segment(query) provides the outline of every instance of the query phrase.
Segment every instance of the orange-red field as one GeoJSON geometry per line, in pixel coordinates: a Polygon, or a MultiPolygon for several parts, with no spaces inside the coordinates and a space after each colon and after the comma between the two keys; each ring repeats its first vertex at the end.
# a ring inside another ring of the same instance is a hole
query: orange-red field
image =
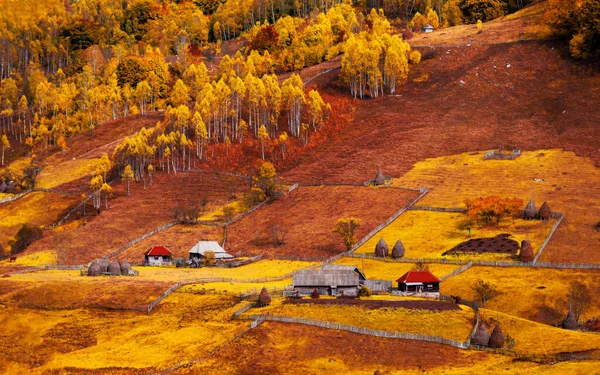
{"type": "Polygon", "coordinates": [[[269,257],[308,257],[322,259],[344,251],[344,244],[340,235],[332,231],[338,219],[349,216],[358,218],[361,224],[356,232],[356,240],[360,239],[381,223],[418,196],[417,192],[399,189],[345,186],[316,186],[314,187],[300,187],[278,200],[263,207],[229,226],[227,234],[227,249],[233,253],[254,254],[263,254],[269,257]],[[284,244],[275,248],[271,234],[273,225],[278,225],[281,232],[286,232],[284,244]]]}

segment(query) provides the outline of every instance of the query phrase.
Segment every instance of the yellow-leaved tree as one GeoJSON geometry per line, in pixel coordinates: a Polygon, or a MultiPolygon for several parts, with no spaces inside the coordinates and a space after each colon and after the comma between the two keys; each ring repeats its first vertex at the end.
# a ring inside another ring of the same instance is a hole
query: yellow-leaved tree
{"type": "Polygon", "coordinates": [[[126,165],[121,177],[123,181],[126,181],[127,185],[127,193],[129,197],[130,195],[130,183],[132,179],[133,181],[134,175],[133,171],[130,165],[126,165]]]}
{"type": "Polygon", "coordinates": [[[355,234],[356,228],[358,228],[360,224],[358,219],[353,217],[348,217],[344,218],[340,218],[337,222],[333,230],[333,232],[341,235],[343,239],[345,246],[348,251],[352,249],[356,242],[355,238],[355,234]]]}

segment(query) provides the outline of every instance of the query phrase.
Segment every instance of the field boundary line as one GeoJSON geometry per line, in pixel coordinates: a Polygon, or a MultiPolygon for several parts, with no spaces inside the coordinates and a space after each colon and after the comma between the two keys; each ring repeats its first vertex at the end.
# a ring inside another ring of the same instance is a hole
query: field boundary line
{"type": "Polygon", "coordinates": [[[34,191],[34,189],[29,189],[27,190],[22,192],[18,194],[9,197],[3,198],[5,199],[0,200],[0,204],[12,202],[17,200],[25,196],[34,191]]]}
{"type": "Polygon", "coordinates": [[[439,336],[435,336],[423,334],[410,333],[398,331],[388,331],[371,329],[339,323],[335,323],[305,318],[299,318],[286,316],[263,314],[240,316],[239,319],[257,321],[272,321],[286,323],[292,323],[308,325],[322,328],[345,331],[361,334],[384,338],[402,339],[419,341],[432,342],[455,347],[466,350],[469,346],[469,338],[465,342],[449,339],[439,336]]]}
{"type": "Polygon", "coordinates": [[[323,264],[328,264],[337,260],[343,257],[351,254],[370,239],[376,235],[380,231],[394,221],[428,193],[429,189],[425,187],[422,187],[419,191],[422,193],[414,199],[407,205],[404,206],[385,221],[370,232],[353,246],[350,250],[339,254],[332,257],[324,261],[323,264]]]}
{"type": "Polygon", "coordinates": [[[473,262],[471,260],[470,262],[453,271],[450,273],[439,278],[441,282],[442,281],[445,281],[450,278],[464,272],[468,269],[473,265],[473,262]]]}
{"type": "Polygon", "coordinates": [[[564,215],[562,213],[556,212],[552,215],[555,216],[559,216],[559,218],[557,222],[556,222],[548,235],[538,251],[532,262],[534,264],[536,264],[542,253],[545,248],[551,239],[554,233],[557,229],[560,224],[563,220],[564,219],[564,215]]]}

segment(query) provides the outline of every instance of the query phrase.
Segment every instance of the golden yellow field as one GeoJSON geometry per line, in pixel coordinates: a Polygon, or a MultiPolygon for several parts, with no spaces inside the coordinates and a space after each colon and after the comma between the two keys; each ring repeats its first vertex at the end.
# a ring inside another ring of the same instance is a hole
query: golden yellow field
{"type": "Polygon", "coordinates": [[[37,183],[37,187],[50,189],[69,182],[88,176],[95,171],[96,166],[98,159],[77,159],[73,160],[67,160],[53,165],[49,165],[43,168],[38,177],[37,183]]]}
{"type": "Polygon", "coordinates": [[[318,263],[305,262],[301,261],[273,260],[263,260],[243,266],[234,268],[206,267],[197,269],[189,268],[161,267],[134,267],[139,271],[139,275],[136,279],[144,280],[163,281],[173,281],[173,282],[198,278],[231,278],[243,280],[252,279],[258,279],[270,277],[278,277],[300,269],[318,265],[318,263]]]}
{"type": "Polygon", "coordinates": [[[591,350],[600,351],[600,335],[596,333],[591,333],[566,330],[534,322],[491,310],[485,309],[480,309],[481,317],[489,322],[487,326],[489,332],[498,321],[506,338],[507,334],[515,339],[515,346],[511,350],[515,351],[520,354],[547,355],[552,355],[560,353],[568,353],[591,350]]]}
{"type": "MultiPolygon", "coordinates": [[[[334,262],[334,264],[347,265],[355,265],[361,269],[368,279],[379,279],[392,281],[394,286],[398,286],[394,282],[405,273],[413,268],[415,265],[411,263],[387,262],[381,260],[344,257],[334,262]]],[[[460,267],[459,265],[446,264],[427,264],[430,270],[435,276],[439,278],[454,271],[456,269],[460,267]]]]}
{"type": "Polygon", "coordinates": [[[39,226],[50,225],[59,218],[61,214],[67,210],[69,206],[77,202],[79,198],[52,193],[33,192],[15,201],[0,205],[0,216],[2,219],[0,222],[0,245],[6,249],[9,240],[16,234],[23,224],[26,224],[39,226]]]}
{"type": "MultiPolygon", "coordinates": [[[[493,237],[499,234],[506,233],[513,234],[511,238],[520,243],[524,239],[529,238],[536,253],[544,241],[555,221],[551,220],[547,222],[516,219],[513,224],[512,219],[503,219],[498,227],[472,228],[470,238],[466,231],[457,229],[457,225],[465,218],[466,214],[423,211],[407,211],[379,232],[356,250],[359,253],[365,253],[374,254],[375,247],[380,238],[384,238],[390,250],[399,238],[405,246],[405,257],[412,258],[442,258],[442,253],[471,238],[486,237],[493,237]]],[[[444,256],[449,259],[509,260],[513,257],[509,254],[451,254],[444,256]]]]}
{"type": "Polygon", "coordinates": [[[0,337],[0,372],[17,374],[40,373],[52,369],[68,368],[97,369],[112,367],[148,369],[171,367],[194,358],[202,357],[246,327],[248,322],[228,321],[234,310],[234,301],[231,297],[183,295],[175,294],[167,298],[152,315],[123,311],[115,312],[88,310],[46,311],[8,308],[0,311],[0,328],[3,333],[0,337]]]}
{"type": "Polygon", "coordinates": [[[460,341],[466,340],[469,336],[473,327],[474,313],[472,309],[462,306],[460,310],[441,311],[415,310],[403,308],[391,308],[369,309],[363,307],[339,305],[322,305],[302,304],[298,305],[286,303],[284,298],[273,298],[270,306],[250,309],[246,314],[265,314],[306,318],[344,324],[378,330],[408,332],[440,336],[460,341]]]}
{"type": "Polygon", "coordinates": [[[270,292],[274,290],[282,290],[293,283],[291,278],[278,281],[251,283],[237,283],[223,282],[207,283],[186,285],[177,291],[177,293],[194,293],[199,294],[204,293],[208,294],[216,292],[217,293],[238,295],[240,293],[246,294],[255,293],[259,293],[263,287],[266,287],[270,292]]]}
{"type": "MultiPolygon", "coordinates": [[[[587,285],[590,290],[592,296],[600,296],[600,270],[570,270],[536,269],[525,267],[471,267],[466,271],[441,283],[440,287],[443,294],[450,295],[456,295],[473,300],[476,296],[470,287],[480,279],[493,284],[503,293],[487,303],[485,307],[523,318],[553,324],[564,317],[568,310],[568,301],[567,296],[571,281],[580,281],[587,285]]],[[[600,302],[597,298],[593,297],[592,304],[583,314],[582,318],[587,319],[600,315],[600,302]]]]}
{"type": "MultiPolygon", "coordinates": [[[[462,207],[465,199],[487,196],[516,197],[528,202],[533,189],[533,197],[538,209],[547,200],[552,210],[562,212],[566,219],[559,227],[539,261],[587,263],[600,262],[600,232],[596,232],[593,227],[598,220],[597,213],[600,208],[600,191],[594,181],[600,181],[600,169],[596,168],[590,159],[577,156],[572,152],[553,150],[524,151],[516,160],[508,161],[483,159],[484,152],[462,154],[429,159],[418,163],[405,175],[394,180],[394,185],[407,186],[426,186],[430,188],[429,193],[417,204],[444,207],[462,207]]],[[[440,226],[433,221],[434,229],[440,231],[440,226]]],[[[398,220],[409,220],[403,214],[398,220]]],[[[539,248],[534,241],[534,249],[539,248]]]]}

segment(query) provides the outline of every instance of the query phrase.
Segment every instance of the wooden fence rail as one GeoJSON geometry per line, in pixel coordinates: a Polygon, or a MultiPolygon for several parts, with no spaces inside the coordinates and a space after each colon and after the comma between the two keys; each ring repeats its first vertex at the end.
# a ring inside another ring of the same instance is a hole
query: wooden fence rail
{"type": "Polygon", "coordinates": [[[564,215],[561,213],[556,212],[552,214],[555,217],[559,217],[558,221],[555,224],[548,235],[538,251],[533,261],[534,264],[537,263],[539,258],[555,232],[562,221],[563,221],[564,215]]]}
{"type": "Polygon", "coordinates": [[[409,210],[420,211],[427,211],[440,212],[461,213],[465,213],[467,210],[464,208],[452,208],[454,207],[447,208],[443,207],[423,206],[413,206],[409,208],[409,210]]]}
{"type": "Polygon", "coordinates": [[[334,323],[310,319],[284,316],[279,316],[264,314],[259,315],[249,315],[239,317],[242,319],[257,321],[273,321],[287,323],[303,324],[322,328],[346,331],[361,334],[369,335],[377,337],[401,339],[422,341],[431,342],[447,345],[463,349],[467,349],[469,345],[469,341],[462,342],[438,336],[392,331],[375,330],[366,328],[338,323],[334,323]]]}
{"type": "Polygon", "coordinates": [[[171,222],[167,223],[156,228],[151,231],[131,240],[117,250],[105,256],[110,259],[114,257],[139,242],[159,232],[172,227],[177,224],[176,220],[171,222]]]}
{"type": "Polygon", "coordinates": [[[5,203],[11,202],[19,199],[32,192],[33,190],[34,189],[29,189],[27,190],[22,192],[18,194],[9,197],[3,198],[5,199],[0,200],[0,204],[5,203]]]}
{"type": "Polygon", "coordinates": [[[470,268],[473,264],[473,262],[471,261],[466,264],[462,266],[450,273],[441,277],[440,276],[440,281],[445,281],[450,278],[459,274],[465,271],[470,268]]]}

